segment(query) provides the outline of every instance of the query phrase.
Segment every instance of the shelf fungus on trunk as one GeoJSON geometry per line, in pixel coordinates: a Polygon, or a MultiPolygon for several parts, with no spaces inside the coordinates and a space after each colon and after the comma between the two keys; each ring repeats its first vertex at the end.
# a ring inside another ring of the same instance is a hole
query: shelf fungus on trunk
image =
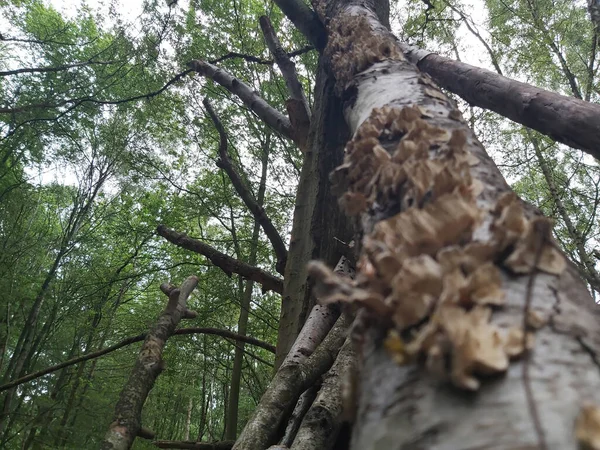
{"type": "Polygon", "coordinates": [[[490,321],[493,310],[504,305],[501,269],[516,274],[528,274],[538,270],[558,274],[565,268],[565,261],[552,242],[550,220],[540,217],[528,218],[519,199],[511,192],[500,195],[485,193],[485,179],[478,179],[480,159],[474,150],[474,137],[454,105],[426,75],[420,73],[406,61],[395,40],[369,9],[359,5],[344,6],[333,12],[320,3],[316,9],[327,24],[329,40],[325,52],[336,80],[336,91],[345,101],[345,117],[354,135],[346,147],[344,163],[332,173],[333,188],[345,213],[357,217],[362,235],[357,277],[353,281],[341,279],[320,262],[311,263],[309,271],[316,281],[322,302],[340,301],[359,305],[388,329],[384,345],[393,359],[402,364],[419,361],[460,388],[475,390],[480,386],[480,376],[506,372],[511,358],[517,358],[533,345],[533,331],[543,325],[544,319],[527,310],[522,324],[500,327],[490,321]],[[382,92],[392,94],[382,101],[382,92]]]}
{"type": "Polygon", "coordinates": [[[533,345],[533,330],[541,326],[543,319],[529,311],[527,331],[517,326],[501,329],[490,321],[493,308],[501,308],[503,303],[501,267],[518,274],[529,274],[535,269],[557,274],[565,268],[565,260],[551,242],[549,219],[538,217],[528,220],[519,201],[513,193],[503,194],[490,212],[478,205],[477,196],[481,191],[481,183],[472,176],[470,168],[478,164],[478,159],[465,148],[465,134],[460,130],[449,131],[426,122],[428,111],[423,107],[411,106],[400,109],[387,106],[373,109],[371,116],[360,126],[347,147],[345,161],[333,174],[336,191],[341,192],[340,203],[348,215],[358,215],[381,204],[398,203],[399,212],[377,222],[364,236],[356,281],[340,280],[327,268],[316,262],[311,264],[311,274],[324,282],[320,285],[323,301],[342,301],[359,304],[388,324],[389,330],[384,344],[394,359],[402,365],[419,359],[436,374],[443,375],[460,388],[475,390],[481,385],[478,377],[506,372],[510,358],[517,358],[533,345]],[[483,226],[488,229],[485,242],[474,239],[475,231],[483,226]],[[395,148],[389,149],[389,142],[397,142],[395,148]]]}
{"type": "MultiPolygon", "coordinates": [[[[332,174],[333,188],[346,215],[357,216],[363,236],[356,280],[338,278],[330,269],[318,262],[311,263],[309,271],[318,282],[317,289],[323,302],[340,301],[359,305],[388,329],[384,345],[392,358],[402,365],[420,360],[430,370],[463,389],[477,390],[484,376],[505,373],[511,359],[517,358],[534,346],[534,330],[544,325],[544,318],[529,310],[523,322],[502,327],[489,321],[495,308],[503,308],[502,270],[514,274],[531,274],[537,270],[559,275],[565,267],[564,258],[554,245],[551,236],[551,221],[542,217],[528,218],[519,199],[510,192],[481,200],[485,180],[478,179],[476,169],[481,160],[472,152],[460,113],[427,77],[416,72],[410,83],[421,85],[411,100],[370,108],[368,118],[353,110],[346,114],[348,122],[356,125],[353,139],[347,144],[344,162],[332,174]]],[[[373,23],[365,15],[340,15],[329,23],[330,39],[326,52],[330,57],[339,95],[347,95],[365,72],[377,70],[384,75],[394,70],[393,64],[407,64],[391,41],[374,33],[373,23]]],[[[368,89],[361,86],[364,101],[368,89]]],[[[379,89],[385,80],[378,79],[379,89]]]]}

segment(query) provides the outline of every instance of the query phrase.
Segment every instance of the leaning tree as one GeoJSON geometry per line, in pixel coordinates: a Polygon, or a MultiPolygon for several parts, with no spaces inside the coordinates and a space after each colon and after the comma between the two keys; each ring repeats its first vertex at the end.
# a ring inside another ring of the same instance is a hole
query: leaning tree
{"type": "MultiPolygon", "coordinates": [[[[252,196],[228,161],[226,132],[207,102],[206,106],[221,136],[219,167],[227,172],[232,184],[272,244],[282,279],[233,259],[177,231],[160,226],[157,233],[175,244],[206,255],[216,265],[282,294],[275,376],[236,443],[221,442],[213,448],[263,450],[270,446],[299,449],[542,448],[600,448],[600,373],[597,362],[600,340],[597,309],[576,270],[553,242],[551,220],[515,196],[459,111],[440,86],[468,100],[597,157],[600,150],[600,105],[555,94],[406,45],[389,32],[387,0],[315,0],[312,10],[301,0],[278,0],[277,5],[320,53],[312,109],[308,103],[289,60],[267,18],[261,18],[261,28],[289,89],[287,118],[231,74],[203,60],[190,61],[189,68],[228,89],[275,131],[296,143],[304,154],[289,246],[285,245],[259,202],[252,196]]],[[[141,433],[140,410],[160,367],[160,355],[144,365],[146,344],[119,402],[102,448],[128,448],[141,433]],[[136,381],[144,370],[151,370],[142,389],[136,381]]],[[[185,318],[184,305],[163,314],[185,318]]],[[[188,441],[180,448],[209,448],[188,441]]],[[[178,443],[161,443],[174,449],[178,443]]]]}

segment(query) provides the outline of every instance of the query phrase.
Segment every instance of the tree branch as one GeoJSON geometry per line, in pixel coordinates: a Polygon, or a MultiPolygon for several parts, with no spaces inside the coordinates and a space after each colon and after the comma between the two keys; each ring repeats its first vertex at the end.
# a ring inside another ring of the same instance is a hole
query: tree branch
{"type": "Polygon", "coordinates": [[[266,16],[261,16],[259,22],[268,47],[282,73],[291,98],[287,102],[288,115],[292,124],[294,135],[294,139],[298,144],[302,151],[306,152],[308,136],[308,132],[310,125],[310,107],[303,91],[302,85],[299,81],[294,63],[283,49],[268,17],[266,16]]]}
{"type": "Polygon", "coordinates": [[[331,449],[335,443],[343,422],[343,407],[344,403],[343,394],[345,377],[355,372],[355,357],[352,347],[351,339],[347,338],[338,355],[334,364],[325,376],[317,397],[304,417],[290,450],[308,450],[317,448],[324,450],[331,449]]]}
{"type": "MultiPolygon", "coordinates": [[[[24,112],[32,109],[43,108],[51,109],[60,107],[72,103],[73,105],[67,110],[69,111],[82,104],[87,103],[91,103],[103,105],[116,105],[128,102],[136,101],[142,99],[149,99],[159,95],[186,75],[192,72],[191,68],[177,74],[166,83],[162,87],[155,91],[118,100],[105,100],[97,99],[88,96],[79,98],[62,100],[56,103],[44,103],[28,105],[12,108],[0,108],[0,114],[10,114],[24,112]]],[[[55,118],[47,120],[55,120],[55,118]]]]}
{"type": "Polygon", "coordinates": [[[163,369],[162,353],[166,342],[173,333],[187,310],[187,300],[198,283],[198,277],[191,276],[178,288],[162,285],[161,290],[169,295],[169,303],[147,335],[128,380],[122,390],[116,405],[114,417],[105,436],[100,448],[104,450],[126,450],[131,447],[141,427],[141,414],[144,403],[158,376],[163,369]],[[173,306],[173,299],[177,300],[177,304],[173,306]]]}
{"type": "Polygon", "coordinates": [[[401,43],[401,47],[408,59],[433,78],[436,83],[461,97],[470,104],[493,111],[516,122],[543,133],[556,141],[584,151],[600,160],[600,104],[593,103],[561,95],[504,77],[493,72],[456,61],[401,43]]]}
{"type": "Polygon", "coordinates": [[[246,106],[258,116],[263,121],[285,137],[293,140],[292,126],[288,118],[271,106],[247,85],[224,70],[204,61],[194,60],[187,64],[191,70],[195,71],[201,75],[209,78],[240,98],[246,106]]]}
{"type": "Polygon", "coordinates": [[[228,144],[226,132],[219,118],[214,111],[207,98],[204,98],[203,103],[215,126],[219,134],[220,139],[219,146],[219,154],[220,158],[217,162],[217,166],[225,171],[230,179],[236,191],[262,228],[272,245],[274,249],[277,259],[276,269],[280,274],[284,273],[285,266],[287,258],[287,249],[285,244],[278,231],[273,224],[263,208],[256,200],[253,195],[234,168],[228,153],[228,144]]]}
{"type": "Polygon", "coordinates": [[[283,290],[283,280],[257,267],[245,263],[220,252],[207,244],[193,238],[188,237],[185,233],[181,233],[168,228],[163,225],[158,225],[157,230],[158,234],[177,246],[203,255],[215,265],[225,272],[229,277],[233,273],[239,274],[262,285],[264,292],[271,290],[277,293],[281,294],[283,290]]]}
{"type": "MultiPolygon", "coordinates": [[[[220,57],[207,61],[211,64],[216,64],[225,60],[229,59],[238,58],[246,60],[246,61],[264,65],[273,65],[275,61],[271,60],[264,59],[251,55],[244,54],[236,52],[230,52],[220,57]]],[[[309,45],[285,54],[290,58],[304,54],[315,49],[314,47],[309,45]]]]}
{"type": "Polygon", "coordinates": [[[86,61],[82,62],[70,64],[51,67],[25,68],[18,69],[6,71],[0,71],[0,76],[8,76],[26,73],[49,73],[62,71],[67,70],[73,68],[91,65],[103,65],[114,64],[114,61],[86,61]]]}
{"type": "MultiPolygon", "coordinates": [[[[4,391],[54,372],[69,366],[100,357],[132,344],[143,341],[148,334],[145,333],[124,339],[116,344],[94,352],[88,353],[61,363],[35,372],[22,377],[0,386],[0,392],[4,391]]],[[[173,334],[175,336],[179,335],[204,334],[219,336],[228,339],[232,339],[236,341],[241,341],[251,345],[257,346],[267,350],[272,353],[275,353],[275,346],[268,343],[252,337],[240,335],[231,331],[215,328],[195,327],[177,329],[173,334]]]]}
{"type": "Polygon", "coordinates": [[[275,0],[275,2],[281,10],[296,27],[320,53],[323,50],[327,41],[327,34],[324,26],[316,12],[311,9],[303,0],[275,0]]]}

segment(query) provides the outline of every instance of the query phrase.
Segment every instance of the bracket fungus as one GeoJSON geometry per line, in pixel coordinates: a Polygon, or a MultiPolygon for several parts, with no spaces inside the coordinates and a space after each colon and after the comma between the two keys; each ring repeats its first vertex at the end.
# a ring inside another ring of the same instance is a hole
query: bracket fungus
{"type": "Polygon", "coordinates": [[[553,274],[560,274],[566,265],[564,259],[551,240],[551,222],[541,217],[528,217],[517,195],[486,191],[484,169],[476,170],[481,163],[474,137],[469,134],[459,111],[428,76],[407,69],[408,63],[390,33],[367,10],[353,11],[359,6],[345,6],[334,18],[324,17],[329,11],[317,0],[319,14],[326,24],[329,38],[324,56],[330,58],[336,93],[344,98],[347,117],[356,127],[353,137],[346,145],[344,162],[331,173],[333,188],[346,215],[357,217],[363,234],[355,279],[351,281],[339,277],[321,263],[312,262],[309,271],[316,281],[321,302],[344,302],[366,308],[366,314],[378,318],[386,336],[384,346],[393,359],[401,364],[422,360],[428,369],[447,378],[456,386],[470,390],[479,389],[481,376],[506,372],[509,362],[533,347],[533,331],[544,325],[545,321],[529,308],[527,299],[522,323],[501,326],[492,322],[492,312],[505,304],[505,294],[502,288],[503,270],[519,275],[543,271],[553,274]],[[401,96],[382,107],[369,106],[379,102],[368,97],[370,82],[378,77],[399,75],[393,82],[405,82],[414,92],[413,96],[401,96]]]}
{"type": "Polygon", "coordinates": [[[366,228],[355,281],[342,280],[320,263],[311,263],[311,273],[321,284],[322,302],[339,301],[363,306],[389,328],[383,344],[393,359],[400,364],[423,360],[427,369],[449,380],[457,387],[469,390],[479,389],[481,376],[506,372],[511,360],[519,357],[533,346],[533,331],[545,324],[532,310],[527,312],[527,331],[517,326],[502,329],[491,321],[492,311],[504,305],[501,267],[519,275],[539,270],[558,275],[564,268],[564,259],[551,240],[551,224],[546,218],[527,218],[520,202],[513,193],[501,195],[491,210],[478,204],[477,197],[483,189],[482,183],[473,176],[471,168],[479,164],[479,159],[469,151],[465,132],[457,129],[449,131],[430,122],[427,109],[421,106],[398,108],[389,105],[373,109],[369,118],[362,123],[347,146],[344,162],[332,174],[333,187],[340,197],[340,205],[349,216],[369,216],[369,211],[388,203],[400,204],[400,210],[366,228]],[[477,227],[486,227],[487,241],[473,240],[477,227]]]}

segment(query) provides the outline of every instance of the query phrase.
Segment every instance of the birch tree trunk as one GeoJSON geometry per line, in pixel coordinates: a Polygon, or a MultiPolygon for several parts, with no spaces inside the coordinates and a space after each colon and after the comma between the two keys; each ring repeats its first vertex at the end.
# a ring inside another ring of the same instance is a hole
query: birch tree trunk
{"type": "Polygon", "coordinates": [[[577,449],[579,444],[598,449],[600,378],[597,361],[600,342],[598,312],[573,266],[567,263],[550,236],[551,223],[515,196],[454,105],[427,76],[406,60],[394,37],[379,22],[368,1],[319,3],[315,6],[327,28],[329,42],[324,52],[336,81],[336,93],[344,99],[344,116],[353,137],[346,147],[345,163],[334,172],[334,186],[347,215],[356,217],[362,239],[356,281],[352,283],[337,277],[322,265],[312,264],[311,273],[320,280],[330,299],[360,304],[366,314],[356,328],[358,361],[357,408],[352,440],[353,449],[515,449],[532,448],[577,449]]]}

